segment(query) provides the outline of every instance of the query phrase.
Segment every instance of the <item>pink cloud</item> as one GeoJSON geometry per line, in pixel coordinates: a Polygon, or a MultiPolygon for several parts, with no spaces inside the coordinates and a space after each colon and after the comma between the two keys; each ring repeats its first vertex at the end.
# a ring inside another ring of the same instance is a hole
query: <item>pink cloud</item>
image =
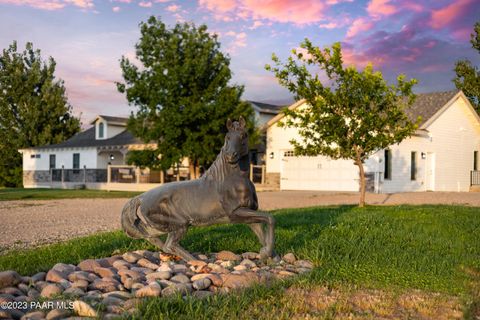
{"type": "Polygon", "coordinates": [[[339,25],[335,22],[330,22],[328,23],[321,24],[320,23],[319,28],[330,29],[334,29],[339,27],[339,25]]]}
{"type": "Polygon", "coordinates": [[[110,0],[113,2],[126,3],[128,4],[132,2],[132,0],[110,0]]]}
{"type": "Polygon", "coordinates": [[[469,5],[474,2],[471,0],[457,0],[450,4],[437,10],[433,10],[431,15],[430,26],[435,29],[440,29],[448,26],[456,20],[462,18],[465,12],[469,9],[469,5]]]}
{"type": "Polygon", "coordinates": [[[89,9],[94,7],[93,0],[0,0],[0,4],[22,5],[44,10],[58,10],[63,8],[68,5],[72,5],[84,9],[89,9]]]}
{"type": "Polygon", "coordinates": [[[148,8],[152,7],[152,2],[148,1],[142,1],[137,4],[141,7],[148,8]]]}
{"type": "Polygon", "coordinates": [[[177,12],[181,7],[177,5],[173,4],[167,7],[166,8],[167,11],[172,12],[177,12]]]}
{"type": "Polygon", "coordinates": [[[223,13],[233,10],[235,8],[237,4],[235,0],[200,0],[199,3],[200,6],[212,11],[217,11],[223,13]]]}
{"type": "Polygon", "coordinates": [[[346,36],[347,38],[351,38],[355,36],[359,33],[368,31],[373,28],[374,24],[370,21],[364,18],[359,18],[355,20],[354,20],[351,26],[348,30],[346,36]]]}
{"type": "Polygon", "coordinates": [[[326,3],[333,0],[322,1],[314,0],[223,0],[199,0],[200,7],[213,11],[215,17],[219,18],[229,14],[241,19],[252,19],[259,20],[263,19],[278,22],[288,23],[289,22],[301,25],[308,24],[321,21],[325,15],[326,10],[330,5],[326,3]]]}
{"type": "Polygon", "coordinates": [[[373,0],[368,4],[367,8],[367,12],[373,17],[387,16],[396,13],[398,10],[395,6],[390,3],[390,0],[373,0]]]}
{"type": "Polygon", "coordinates": [[[112,8],[112,11],[114,12],[118,12],[122,9],[120,7],[116,6],[112,8]]]}
{"type": "Polygon", "coordinates": [[[248,28],[252,30],[253,30],[259,27],[264,25],[264,23],[262,21],[258,20],[256,20],[251,27],[248,28]]]}

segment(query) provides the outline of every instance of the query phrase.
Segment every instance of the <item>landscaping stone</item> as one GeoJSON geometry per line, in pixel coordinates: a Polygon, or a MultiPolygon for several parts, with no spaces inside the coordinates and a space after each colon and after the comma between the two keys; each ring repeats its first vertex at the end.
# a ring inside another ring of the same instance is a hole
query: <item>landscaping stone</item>
{"type": "Polygon", "coordinates": [[[153,283],[149,285],[142,288],[137,291],[136,290],[135,296],[139,298],[144,297],[156,297],[161,295],[162,291],[162,290],[160,285],[156,283],[153,283]]]}
{"type": "Polygon", "coordinates": [[[190,283],[190,278],[183,274],[178,274],[169,279],[171,280],[170,281],[178,283],[190,283]]]}
{"type": "Polygon", "coordinates": [[[49,311],[45,318],[48,320],[57,320],[65,318],[69,316],[70,316],[71,312],[69,310],[65,309],[55,309],[50,311],[49,311]]]}
{"type": "Polygon", "coordinates": [[[73,309],[76,314],[80,316],[87,317],[98,317],[98,314],[95,309],[94,309],[88,304],[83,301],[79,300],[77,300],[73,302],[73,309]]]}
{"type": "Polygon", "coordinates": [[[0,308],[0,319],[6,319],[10,318],[17,319],[25,319],[24,316],[25,315],[22,311],[14,309],[8,310],[2,312],[0,308]],[[4,314],[2,313],[5,312],[4,314]]]}
{"type": "Polygon", "coordinates": [[[234,253],[230,251],[221,251],[217,253],[216,258],[217,260],[230,261],[239,261],[241,260],[240,256],[239,256],[234,253]]]}
{"type": "Polygon", "coordinates": [[[12,271],[11,270],[7,271],[4,271],[0,272],[0,289],[2,288],[14,286],[21,282],[21,277],[16,271],[12,271]]]}
{"type": "Polygon", "coordinates": [[[42,290],[40,295],[45,298],[49,298],[56,295],[60,294],[64,291],[63,290],[59,285],[55,284],[47,284],[42,290]]]}
{"type": "Polygon", "coordinates": [[[78,266],[82,271],[93,272],[95,268],[99,268],[102,266],[95,260],[91,259],[87,259],[79,263],[78,266]]]}
{"type": "MultiPolygon", "coordinates": [[[[83,317],[98,317],[111,319],[121,316],[136,315],[138,302],[141,298],[165,296],[178,294],[189,295],[201,299],[220,293],[247,287],[258,282],[268,283],[273,280],[311,271],[313,264],[306,260],[297,260],[293,254],[289,253],[278,259],[261,259],[256,252],[248,252],[238,255],[230,251],[224,251],[210,255],[195,254],[199,259],[187,263],[172,255],[142,250],[128,252],[122,255],[101,259],[88,259],[81,262],[77,266],[63,263],[58,263],[51,269],[46,272],[38,273],[31,277],[22,277],[14,271],[0,272],[0,302],[33,301],[44,298],[49,298],[63,293],[68,300],[75,296],[74,311],[77,316],[71,316],[71,310],[51,310],[43,314],[41,318],[54,319],[79,319],[83,317]],[[95,310],[101,306],[103,314],[100,314],[95,310]]],[[[0,314],[0,318],[28,318],[23,313],[13,314],[5,312],[0,314]]]]}
{"type": "Polygon", "coordinates": [[[192,284],[193,288],[196,290],[203,290],[208,288],[212,283],[212,281],[208,278],[202,278],[204,279],[199,279],[194,281],[192,284]]]}
{"type": "Polygon", "coordinates": [[[127,252],[122,256],[124,260],[130,263],[135,263],[142,258],[142,256],[136,253],[132,252],[127,252]]]}
{"type": "Polygon", "coordinates": [[[292,253],[288,253],[284,255],[283,258],[284,261],[290,264],[293,264],[296,260],[296,258],[294,254],[292,253]]]}
{"type": "Polygon", "coordinates": [[[45,313],[42,311],[32,311],[27,313],[20,319],[31,320],[40,320],[45,318],[45,313]]]}

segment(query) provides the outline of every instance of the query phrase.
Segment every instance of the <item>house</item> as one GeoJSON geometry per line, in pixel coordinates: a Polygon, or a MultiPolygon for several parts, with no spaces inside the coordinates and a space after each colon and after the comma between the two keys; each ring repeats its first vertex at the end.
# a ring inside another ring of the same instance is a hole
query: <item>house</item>
{"type": "MultiPolygon", "coordinates": [[[[164,172],[152,170],[147,168],[141,169],[126,165],[126,156],[129,151],[156,147],[156,144],[146,144],[131,134],[126,127],[128,118],[99,115],[89,124],[93,125],[86,130],[59,144],[27,148],[18,151],[22,153],[23,161],[23,184],[25,188],[35,188],[39,187],[54,188],[68,188],[85,187],[95,189],[124,190],[147,190],[156,186],[160,183],[176,180],[183,180],[188,178],[188,159],[184,159],[181,165],[164,172]]],[[[265,123],[279,113],[281,107],[258,102],[250,102],[254,110],[257,123],[265,123]]],[[[265,144],[261,143],[252,149],[251,158],[254,163],[261,162],[265,152],[265,144]]]]}
{"type": "MultiPolygon", "coordinates": [[[[417,131],[411,136],[400,143],[378,151],[365,161],[365,168],[370,191],[386,193],[424,191],[469,191],[472,185],[480,182],[480,162],[478,153],[480,149],[480,118],[462,91],[449,91],[424,94],[419,94],[409,113],[415,119],[421,115],[422,121],[417,131]]],[[[266,126],[267,136],[267,150],[266,169],[267,181],[271,184],[277,183],[282,190],[290,190],[359,191],[359,178],[358,167],[350,160],[333,160],[323,156],[309,157],[295,156],[289,140],[300,138],[297,128],[283,128],[276,125],[285,115],[280,114],[269,120],[266,126]]],[[[290,109],[301,108],[306,102],[302,100],[290,105],[290,109]]]]}
{"type": "MultiPolygon", "coordinates": [[[[60,187],[69,188],[80,184],[87,185],[92,188],[101,188],[101,185],[110,181],[109,173],[107,169],[110,166],[116,166],[125,165],[125,158],[128,151],[154,147],[154,145],[145,144],[126,130],[127,118],[99,115],[91,123],[91,127],[67,140],[58,144],[27,148],[19,150],[23,157],[23,184],[25,188],[42,187],[60,187]]],[[[125,177],[134,175],[125,173],[125,177]]]]}

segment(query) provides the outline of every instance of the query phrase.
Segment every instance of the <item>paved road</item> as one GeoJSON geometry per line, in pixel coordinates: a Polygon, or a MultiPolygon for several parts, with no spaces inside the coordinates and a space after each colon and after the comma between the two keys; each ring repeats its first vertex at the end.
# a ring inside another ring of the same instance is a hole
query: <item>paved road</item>
{"type": "MultiPolygon", "coordinates": [[[[0,221],[1,225],[0,240],[0,252],[6,249],[21,248],[35,246],[42,244],[65,240],[102,231],[116,230],[120,228],[119,218],[121,210],[127,199],[67,199],[63,200],[33,200],[0,202],[0,221]]],[[[342,204],[354,204],[358,202],[358,193],[347,193],[296,191],[278,191],[274,192],[258,192],[261,210],[342,204]]],[[[426,193],[376,194],[367,194],[367,203],[379,205],[408,204],[462,204],[480,207],[480,193],[451,193],[430,192],[426,193]]]]}

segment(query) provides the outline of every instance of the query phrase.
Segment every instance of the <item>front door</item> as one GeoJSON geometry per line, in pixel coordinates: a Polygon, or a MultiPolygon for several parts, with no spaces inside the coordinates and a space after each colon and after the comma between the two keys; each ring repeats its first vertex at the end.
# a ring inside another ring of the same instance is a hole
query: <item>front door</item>
{"type": "Polygon", "coordinates": [[[435,189],[435,154],[430,152],[428,154],[427,152],[426,163],[426,177],[425,181],[426,187],[426,191],[434,191],[435,189]]]}

